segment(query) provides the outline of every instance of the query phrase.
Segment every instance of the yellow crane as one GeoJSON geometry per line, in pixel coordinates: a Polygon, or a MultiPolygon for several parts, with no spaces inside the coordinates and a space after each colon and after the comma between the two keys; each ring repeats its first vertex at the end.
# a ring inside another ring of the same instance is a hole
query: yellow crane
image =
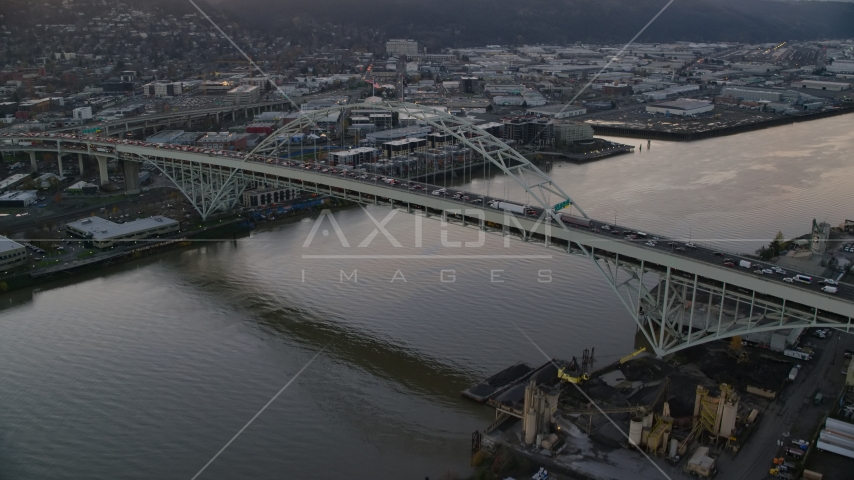
{"type": "Polygon", "coordinates": [[[641,347],[641,348],[634,352],[620,359],[619,363],[624,364],[638,355],[646,351],[646,347],[641,347]]]}
{"type": "Polygon", "coordinates": [[[561,366],[558,371],[558,378],[569,383],[578,384],[591,378],[587,373],[581,371],[575,357],[573,357],[571,362],[568,363],[561,366]]]}

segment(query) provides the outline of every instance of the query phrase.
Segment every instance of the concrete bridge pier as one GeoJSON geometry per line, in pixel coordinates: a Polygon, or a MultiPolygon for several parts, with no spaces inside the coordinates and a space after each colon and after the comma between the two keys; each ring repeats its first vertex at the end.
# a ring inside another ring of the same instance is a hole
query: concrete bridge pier
{"type": "Polygon", "coordinates": [[[78,153],[79,172],[81,176],[84,174],[84,168],[83,155],[82,153],[78,153]]]}
{"type": "Polygon", "coordinates": [[[98,162],[99,171],[100,175],[100,185],[105,185],[109,183],[108,170],[108,157],[99,155],[94,155],[98,162]]]}
{"type": "Polygon", "coordinates": [[[28,152],[30,157],[31,168],[32,172],[36,172],[39,170],[38,169],[35,152],[31,151],[32,152],[28,152]]]}
{"type": "Polygon", "coordinates": [[[60,179],[64,178],[63,170],[62,157],[63,154],[60,150],[57,154],[58,172],[60,179]]]}
{"type": "Polygon", "coordinates": [[[126,193],[131,194],[140,192],[139,175],[139,163],[132,161],[123,160],[123,168],[124,172],[126,193]]]}

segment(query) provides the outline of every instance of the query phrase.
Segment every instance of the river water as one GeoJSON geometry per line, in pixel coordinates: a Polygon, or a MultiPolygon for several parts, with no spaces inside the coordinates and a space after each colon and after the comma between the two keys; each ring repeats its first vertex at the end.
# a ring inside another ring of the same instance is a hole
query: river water
{"type": "MultiPolygon", "coordinates": [[[[210,242],[119,267],[107,273],[74,278],[0,297],[0,479],[191,478],[319,351],[317,358],[198,478],[203,479],[260,478],[437,478],[445,472],[468,473],[470,434],[491,422],[492,410],[459,397],[463,388],[519,360],[538,365],[545,359],[523,333],[550,356],[568,358],[594,346],[601,364],[632,351],[634,323],[588,261],[513,239],[507,247],[500,237],[489,235],[481,242],[476,231],[415,217],[381,207],[351,209],[257,230],[247,239],[210,242]],[[369,215],[385,228],[399,247],[376,228],[369,215]]],[[[591,216],[660,233],[714,244],[731,251],[753,250],[781,231],[788,237],[805,234],[814,216],[835,225],[853,216],[854,115],[690,143],[653,142],[649,149],[585,165],[554,163],[550,175],[591,216]]],[[[466,181],[472,190],[526,201],[525,192],[499,176],[477,173],[466,181]]]]}

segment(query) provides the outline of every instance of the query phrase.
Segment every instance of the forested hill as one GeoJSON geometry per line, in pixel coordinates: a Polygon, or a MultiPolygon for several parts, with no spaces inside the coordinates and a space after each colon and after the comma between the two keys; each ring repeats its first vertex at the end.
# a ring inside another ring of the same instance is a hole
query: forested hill
{"type": "MultiPolygon", "coordinates": [[[[379,31],[387,37],[413,38],[430,47],[453,47],[492,44],[594,42],[626,42],[666,4],[665,0],[314,0],[208,0],[259,27],[275,29],[275,35],[322,35],[332,25],[344,27],[347,34],[353,31],[379,31]]],[[[804,2],[757,0],[676,0],[638,40],[642,42],[703,41],[766,42],[831,38],[849,38],[854,36],[854,4],[837,2],[804,2]]]]}

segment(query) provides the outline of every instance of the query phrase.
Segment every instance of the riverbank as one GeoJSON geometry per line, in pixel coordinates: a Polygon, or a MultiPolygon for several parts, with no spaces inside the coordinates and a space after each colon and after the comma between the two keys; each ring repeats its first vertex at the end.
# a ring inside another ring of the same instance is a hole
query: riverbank
{"type": "MultiPolygon", "coordinates": [[[[35,286],[56,280],[101,271],[114,266],[183,248],[191,247],[202,241],[224,241],[247,237],[253,229],[260,225],[272,225],[297,220],[317,211],[319,204],[305,202],[307,207],[278,212],[270,208],[266,215],[255,212],[225,215],[214,218],[194,229],[160,239],[141,240],[142,245],[132,248],[97,253],[85,258],[13,273],[0,277],[0,294],[35,286]],[[273,211],[277,216],[269,215],[273,211]]],[[[336,201],[330,205],[335,209],[348,208],[349,202],[336,201]]],[[[319,200],[332,200],[324,198],[319,200]]]]}
{"type": "Polygon", "coordinates": [[[703,126],[683,131],[674,131],[638,128],[623,126],[599,124],[591,124],[595,134],[648,139],[653,140],[688,141],[731,135],[785,125],[826,118],[842,115],[854,112],[854,107],[843,107],[838,109],[809,114],[804,114],[782,117],[754,122],[715,128],[707,128],[703,126]]]}

